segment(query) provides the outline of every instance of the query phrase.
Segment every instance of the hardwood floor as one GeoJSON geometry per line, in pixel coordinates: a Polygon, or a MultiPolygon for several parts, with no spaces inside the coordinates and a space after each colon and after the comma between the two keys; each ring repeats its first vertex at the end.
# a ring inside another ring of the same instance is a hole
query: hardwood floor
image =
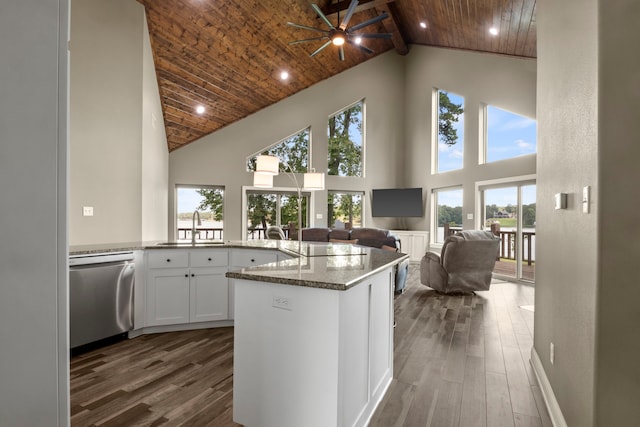
{"type": "MultiPolygon", "coordinates": [[[[395,299],[395,321],[394,380],[371,421],[371,426],[552,426],[529,362],[533,328],[533,313],[519,307],[533,304],[533,287],[495,280],[490,291],[464,296],[440,295],[419,284],[418,268],[411,265],[406,292],[395,299]]],[[[71,413],[73,426],[235,426],[232,420],[232,386],[233,328],[221,328],[140,336],[71,358],[71,413]]]]}

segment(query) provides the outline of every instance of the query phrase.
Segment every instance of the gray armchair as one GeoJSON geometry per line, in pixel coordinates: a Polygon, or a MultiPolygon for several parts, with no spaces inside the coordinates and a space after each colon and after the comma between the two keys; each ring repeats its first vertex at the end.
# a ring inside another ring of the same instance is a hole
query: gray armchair
{"type": "Polygon", "coordinates": [[[431,252],[427,252],[421,261],[421,283],[443,293],[480,291],[489,289],[494,268],[499,249],[500,239],[490,232],[486,231],[474,230],[470,231],[462,231],[446,238],[440,256],[431,252]]]}

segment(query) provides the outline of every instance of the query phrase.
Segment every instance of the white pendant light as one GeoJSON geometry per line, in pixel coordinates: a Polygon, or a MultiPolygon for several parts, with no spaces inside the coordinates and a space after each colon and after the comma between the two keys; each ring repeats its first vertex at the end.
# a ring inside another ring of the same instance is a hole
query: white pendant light
{"type": "Polygon", "coordinates": [[[253,177],[253,186],[260,188],[273,188],[273,174],[261,172],[254,172],[253,177]]]}
{"type": "Polygon", "coordinates": [[[324,173],[310,172],[308,173],[304,173],[303,188],[306,190],[324,190],[324,173]]]}
{"type": "Polygon", "coordinates": [[[256,168],[255,172],[260,173],[274,175],[278,175],[279,171],[279,164],[280,160],[277,156],[263,155],[258,155],[256,158],[256,168]]]}

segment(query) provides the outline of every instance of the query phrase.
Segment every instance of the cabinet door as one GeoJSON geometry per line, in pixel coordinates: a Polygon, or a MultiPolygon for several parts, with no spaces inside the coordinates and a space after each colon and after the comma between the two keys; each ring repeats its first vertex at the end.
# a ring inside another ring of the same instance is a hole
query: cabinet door
{"type": "Polygon", "coordinates": [[[152,269],[148,270],[147,284],[147,326],[153,326],[186,323],[189,321],[189,269],[164,269],[152,269]]]}
{"type": "Polygon", "coordinates": [[[189,321],[194,322],[215,321],[228,319],[228,281],[225,275],[227,270],[225,266],[220,268],[192,268],[190,271],[190,312],[189,321]]]}

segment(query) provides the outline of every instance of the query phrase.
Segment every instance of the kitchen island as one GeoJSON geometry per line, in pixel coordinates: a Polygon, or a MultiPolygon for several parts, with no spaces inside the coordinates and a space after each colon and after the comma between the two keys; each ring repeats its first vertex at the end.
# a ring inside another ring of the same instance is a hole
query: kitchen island
{"type": "Polygon", "coordinates": [[[393,375],[393,294],[395,265],[405,259],[407,255],[366,247],[344,244],[303,244],[299,249],[296,242],[287,242],[287,252],[298,253],[296,258],[226,273],[235,292],[234,347],[234,420],[246,426],[361,426],[366,425],[390,383],[393,375]]]}

